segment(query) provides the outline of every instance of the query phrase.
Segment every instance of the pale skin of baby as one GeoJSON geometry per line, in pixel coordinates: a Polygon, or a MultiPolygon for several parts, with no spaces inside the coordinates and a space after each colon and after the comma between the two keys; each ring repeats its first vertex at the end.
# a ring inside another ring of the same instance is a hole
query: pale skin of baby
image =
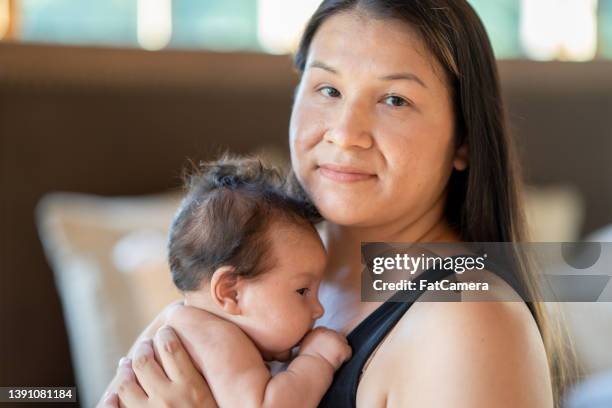
{"type": "MultiPolygon", "coordinates": [[[[335,331],[321,327],[312,330],[314,323],[324,312],[317,295],[325,267],[326,259],[324,248],[315,230],[309,225],[294,225],[284,222],[272,222],[266,234],[270,247],[267,259],[274,259],[272,267],[254,278],[246,279],[236,278],[233,266],[224,266],[215,270],[209,282],[203,282],[198,290],[185,293],[184,303],[175,305],[167,310],[164,324],[174,329],[198,369],[208,379],[208,384],[218,405],[230,407],[294,407],[315,408],[330,385],[335,371],[352,355],[346,338],[335,331]],[[290,360],[292,349],[299,344],[297,356],[290,361],[286,370],[273,376],[263,360],[290,360]]],[[[128,405],[137,401],[134,394],[119,392],[121,402],[128,405]]]]}
{"type": "MultiPolygon", "coordinates": [[[[448,177],[453,169],[462,172],[469,164],[469,146],[455,147],[452,101],[443,71],[412,28],[400,21],[374,18],[356,10],[330,17],[319,29],[311,45],[304,73],[296,93],[290,125],[290,143],[293,169],[327,222],[323,238],[329,256],[320,296],[326,312],[320,324],[347,334],[380,304],[360,302],[360,241],[413,242],[460,242],[460,237],[448,224],[444,216],[448,177]],[[370,176],[351,182],[350,172],[334,172],[324,168],[326,163],[343,165],[370,176]]],[[[553,407],[552,389],[545,349],[536,324],[525,304],[518,302],[475,302],[447,303],[419,302],[409,309],[367,362],[357,390],[357,407],[388,407],[425,406],[466,408],[471,407],[553,407]]],[[[185,402],[197,391],[193,406],[210,401],[210,394],[198,379],[186,373],[171,385],[158,382],[143,387],[153,395],[148,406],[153,406],[156,400],[179,400],[185,402]]],[[[153,373],[160,366],[152,363],[134,370],[138,378],[156,378],[153,373]]],[[[162,359],[163,368],[181,366],[187,373],[191,366],[179,357],[162,359]]],[[[498,285],[501,299],[508,287],[503,282],[498,285]]],[[[127,387],[145,392],[128,380],[127,387]]]]}

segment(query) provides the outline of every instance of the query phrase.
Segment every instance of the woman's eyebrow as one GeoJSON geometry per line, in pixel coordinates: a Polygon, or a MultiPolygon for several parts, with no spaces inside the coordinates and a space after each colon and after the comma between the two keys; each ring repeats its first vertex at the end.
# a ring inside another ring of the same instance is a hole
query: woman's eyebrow
{"type": "MultiPolygon", "coordinates": [[[[397,73],[383,76],[378,79],[388,81],[397,80],[406,80],[415,82],[425,88],[428,88],[424,81],[422,81],[416,74],[405,72],[407,73],[397,73]]],[[[308,68],[317,68],[322,69],[331,73],[338,75],[339,74],[337,70],[321,61],[315,60],[308,65],[308,68]]]]}
{"type": "Polygon", "coordinates": [[[308,68],[319,68],[327,71],[334,74],[338,74],[338,71],[330,66],[320,61],[314,60],[308,66],[308,68]]]}
{"type": "Polygon", "coordinates": [[[378,78],[381,80],[391,81],[392,80],[404,80],[413,81],[425,88],[427,88],[426,84],[416,75],[411,73],[397,73],[395,74],[388,75],[378,78]]]}

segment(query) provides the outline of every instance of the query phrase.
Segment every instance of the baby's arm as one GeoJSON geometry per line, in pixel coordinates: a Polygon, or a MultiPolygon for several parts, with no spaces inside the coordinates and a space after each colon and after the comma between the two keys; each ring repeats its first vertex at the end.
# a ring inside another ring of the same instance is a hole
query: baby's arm
{"type": "Polygon", "coordinates": [[[232,407],[236,406],[257,408],[268,407],[273,408],[289,406],[315,408],[331,383],[334,371],[350,356],[350,349],[343,338],[335,332],[322,328],[315,329],[305,337],[298,355],[289,365],[286,371],[272,377],[259,351],[245,333],[235,325],[201,310],[187,306],[174,309],[167,323],[175,329],[199,370],[203,373],[219,406],[224,407],[232,407]]]}
{"type": "Polygon", "coordinates": [[[281,372],[274,376],[268,383],[265,394],[264,407],[278,407],[291,406],[316,407],[331,384],[334,373],[351,355],[351,349],[344,337],[332,330],[322,327],[318,327],[307,334],[302,343],[297,357],[291,361],[286,371],[281,372]]]}

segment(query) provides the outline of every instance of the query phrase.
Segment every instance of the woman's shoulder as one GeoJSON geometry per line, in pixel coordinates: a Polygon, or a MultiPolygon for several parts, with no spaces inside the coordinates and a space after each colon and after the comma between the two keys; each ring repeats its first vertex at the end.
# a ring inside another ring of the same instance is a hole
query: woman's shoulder
{"type": "Polygon", "coordinates": [[[536,323],[524,302],[478,301],[457,302],[417,302],[405,314],[391,333],[382,352],[377,355],[377,371],[394,373],[395,379],[388,388],[388,400],[401,401],[394,405],[439,406],[547,406],[551,395],[547,361],[544,346],[536,323]],[[517,389],[524,390],[519,395],[517,389]]]}

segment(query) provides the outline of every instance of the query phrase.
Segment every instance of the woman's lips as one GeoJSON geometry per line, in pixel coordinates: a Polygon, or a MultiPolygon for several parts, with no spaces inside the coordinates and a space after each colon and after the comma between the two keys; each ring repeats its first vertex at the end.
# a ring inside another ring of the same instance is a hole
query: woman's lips
{"type": "Polygon", "coordinates": [[[348,183],[368,180],[377,176],[375,175],[353,167],[333,164],[323,164],[319,166],[319,170],[322,176],[334,181],[342,183],[348,183]]]}

